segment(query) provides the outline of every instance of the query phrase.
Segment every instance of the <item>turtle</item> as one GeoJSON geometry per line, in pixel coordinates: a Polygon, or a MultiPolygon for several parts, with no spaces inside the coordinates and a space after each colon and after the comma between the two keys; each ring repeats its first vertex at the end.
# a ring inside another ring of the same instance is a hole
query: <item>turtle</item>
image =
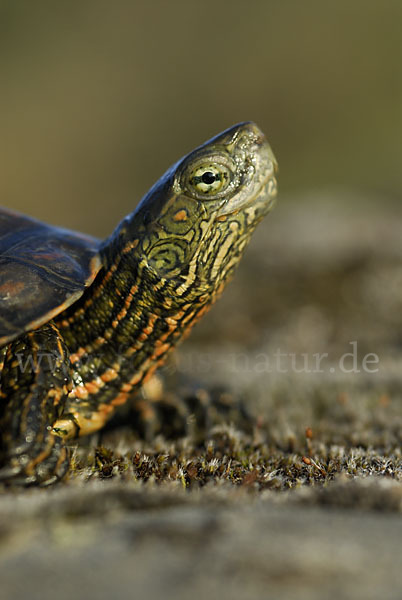
{"type": "Polygon", "coordinates": [[[135,395],[165,361],[169,353],[218,298],[232,276],[257,225],[275,204],[277,163],[270,146],[260,129],[253,122],[243,122],[225,130],[179,160],[155,183],[133,211],[120,222],[112,234],[103,241],[91,236],[46,224],[4,208],[0,210],[0,480],[7,485],[50,485],[60,480],[69,472],[69,440],[98,431],[107,424],[117,409],[135,395]]]}

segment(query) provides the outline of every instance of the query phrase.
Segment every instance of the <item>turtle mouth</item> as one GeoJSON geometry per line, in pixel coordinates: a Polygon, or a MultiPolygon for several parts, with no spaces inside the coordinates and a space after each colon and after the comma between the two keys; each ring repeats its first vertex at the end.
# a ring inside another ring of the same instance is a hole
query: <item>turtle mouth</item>
{"type": "Polygon", "coordinates": [[[232,141],[227,147],[234,163],[240,173],[235,191],[220,208],[218,218],[223,218],[237,213],[251,206],[259,207],[265,215],[273,205],[276,194],[276,182],[275,175],[277,171],[277,162],[270,146],[262,133],[257,126],[249,122],[243,129],[238,130],[232,141]]]}
{"type": "Polygon", "coordinates": [[[257,189],[255,194],[253,197],[246,199],[240,204],[240,203],[235,206],[230,206],[226,205],[220,213],[216,220],[222,220],[235,215],[252,206],[257,205],[264,209],[261,214],[267,214],[275,205],[277,197],[277,182],[275,177],[271,173],[262,181],[257,189]]]}
{"type": "Polygon", "coordinates": [[[278,169],[276,161],[269,160],[267,167],[258,171],[260,172],[254,172],[253,176],[243,187],[243,191],[231,198],[222,206],[216,219],[220,220],[236,214],[252,206],[259,206],[264,214],[268,213],[273,207],[276,201],[277,191],[277,183],[275,175],[278,169]]]}

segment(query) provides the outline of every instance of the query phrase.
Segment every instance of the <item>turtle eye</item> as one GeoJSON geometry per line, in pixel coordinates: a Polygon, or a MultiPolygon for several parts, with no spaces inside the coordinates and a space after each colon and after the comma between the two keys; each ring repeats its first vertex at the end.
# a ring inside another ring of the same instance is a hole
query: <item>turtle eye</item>
{"type": "Polygon", "coordinates": [[[205,196],[214,196],[224,191],[230,182],[230,171],[223,165],[204,164],[204,165],[199,166],[190,173],[189,182],[190,186],[200,195],[205,196]]]}

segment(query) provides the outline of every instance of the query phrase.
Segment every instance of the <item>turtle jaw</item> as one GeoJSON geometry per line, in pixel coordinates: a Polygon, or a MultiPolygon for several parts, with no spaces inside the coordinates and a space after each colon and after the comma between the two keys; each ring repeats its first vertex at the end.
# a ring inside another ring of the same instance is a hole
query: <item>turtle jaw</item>
{"type": "Polygon", "coordinates": [[[261,130],[253,122],[247,122],[239,125],[231,143],[226,146],[238,170],[241,174],[238,190],[219,210],[218,219],[238,212],[254,206],[256,211],[261,217],[265,215],[273,208],[277,193],[277,185],[275,177],[278,168],[276,159],[270,146],[261,130]]]}

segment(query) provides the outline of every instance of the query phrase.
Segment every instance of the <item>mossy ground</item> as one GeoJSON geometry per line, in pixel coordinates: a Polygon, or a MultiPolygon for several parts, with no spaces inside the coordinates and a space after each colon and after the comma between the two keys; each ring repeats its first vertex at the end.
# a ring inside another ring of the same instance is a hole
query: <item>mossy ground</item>
{"type": "Polygon", "coordinates": [[[402,313],[402,248],[396,214],[386,215],[364,203],[360,209],[340,208],[330,201],[311,205],[309,212],[294,205],[267,220],[258,232],[243,266],[224,297],[179,353],[176,362],[169,369],[173,387],[184,378],[201,381],[203,385],[224,384],[257,415],[253,431],[246,433],[238,423],[224,422],[209,430],[201,441],[191,436],[172,442],[159,437],[147,444],[140,441],[130,429],[119,429],[102,435],[76,452],[70,481],[96,478],[132,480],[166,485],[179,483],[185,489],[227,484],[226,489],[244,487],[255,493],[268,490],[275,493],[302,488],[328,488],[341,478],[344,485],[369,478],[400,483],[402,478],[402,313]],[[328,354],[319,373],[314,370],[313,355],[324,352],[328,354]],[[367,354],[375,354],[379,361],[366,372],[361,362],[367,354]],[[353,371],[353,356],[344,360],[345,371],[338,366],[343,355],[353,352],[356,347],[357,371],[353,371]],[[273,358],[279,347],[286,360],[279,369],[273,358]]]}
{"type": "Polygon", "coordinates": [[[244,262],[226,294],[177,354],[176,362],[168,367],[168,383],[175,392],[189,381],[205,386],[224,385],[257,416],[251,428],[231,420],[210,426],[203,437],[193,433],[171,442],[159,435],[146,443],[128,426],[114,428],[73,446],[70,478],[49,490],[3,490],[0,496],[0,574],[3,588],[8,598],[67,598],[85,590],[85,596],[131,598],[134,591],[146,598],[236,598],[397,598],[402,584],[400,566],[402,523],[402,247],[400,240],[402,214],[386,214],[363,204],[349,209],[330,202],[290,204],[262,224],[244,262]],[[312,357],[315,353],[328,353],[321,372],[303,368],[302,354],[312,357]],[[356,341],[358,370],[340,368],[342,356],[352,350],[356,341]],[[366,372],[361,361],[369,352],[378,355],[378,371],[366,372]],[[296,355],[296,370],[289,361],[278,370],[274,357],[278,349],[287,356],[296,355]]]}

